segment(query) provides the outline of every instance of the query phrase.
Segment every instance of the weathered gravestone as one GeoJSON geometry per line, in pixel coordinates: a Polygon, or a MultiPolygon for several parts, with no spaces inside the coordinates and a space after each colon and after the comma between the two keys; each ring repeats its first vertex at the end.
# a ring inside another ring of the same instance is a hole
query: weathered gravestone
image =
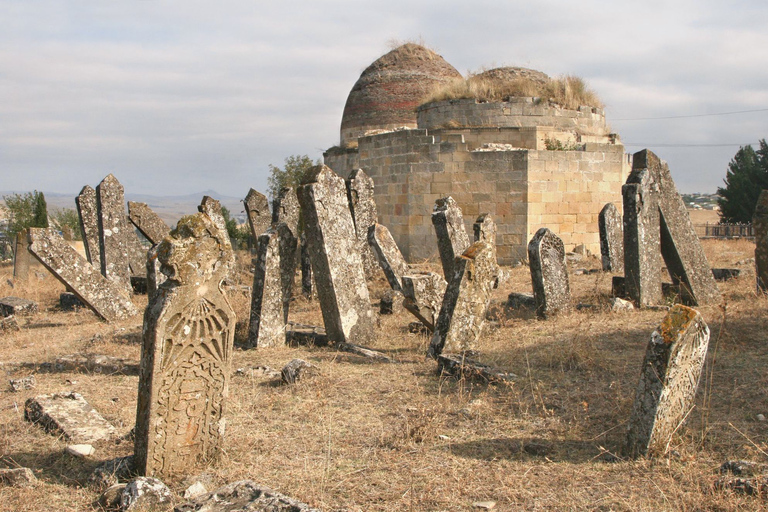
{"type": "Polygon", "coordinates": [[[116,429],[101,416],[80,394],[71,392],[37,396],[28,399],[25,404],[25,420],[38,424],[51,433],[57,435],[63,435],[66,439],[76,443],[91,443],[112,436],[116,433],[116,429]]]}
{"type": "Polygon", "coordinates": [[[762,190],[757,201],[753,218],[753,224],[755,236],[755,258],[756,280],[758,291],[764,292],[768,291],[768,190],[762,190]]]}
{"type": "Polygon", "coordinates": [[[428,351],[428,356],[434,358],[445,352],[465,352],[474,348],[482,332],[494,281],[494,252],[486,242],[475,242],[460,256],[455,259],[453,278],[447,287],[428,351]]]}
{"type": "Polygon", "coordinates": [[[256,512],[260,511],[269,512],[321,512],[306,504],[265,487],[261,486],[250,480],[244,480],[230,484],[176,507],[173,512],[256,512]]]}
{"type": "Polygon", "coordinates": [[[306,234],[302,233],[300,237],[300,259],[301,281],[301,286],[302,294],[305,298],[310,299],[313,297],[313,278],[311,264],[311,260],[308,246],[306,242],[306,234]]]}
{"type": "Polygon", "coordinates": [[[374,181],[361,168],[352,171],[346,181],[347,193],[350,210],[355,228],[358,248],[360,252],[365,273],[367,277],[372,278],[379,267],[376,256],[368,242],[368,234],[370,227],[377,223],[378,217],[374,196],[374,181]]]}
{"type": "Polygon", "coordinates": [[[480,241],[486,242],[491,246],[493,253],[493,261],[495,262],[494,279],[494,288],[498,288],[500,284],[501,271],[498,265],[496,254],[496,241],[497,227],[491,215],[487,213],[484,213],[479,216],[473,225],[474,239],[475,242],[480,241]]]}
{"type": "Polygon", "coordinates": [[[35,315],[38,311],[38,303],[29,299],[12,296],[8,296],[6,297],[0,298],[0,315],[5,317],[14,315],[16,316],[35,315]]]}
{"type": "Polygon", "coordinates": [[[259,192],[251,188],[245,198],[244,203],[249,224],[254,240],[258,239],[260,235],[268,229],[271,223],[272,216],[270,211],[267,197],[259,192]]]}
{"type": "Polygon", "coordinates": [[[462,255],[470,245],[470,241],[466,232],[461,209],[452,197],[450,196],[436,200],[431,219],[436,233],[438,249],[446,281],[450,283],[453,278],[453,269],[456,258],[462,255]]]}
{"type": "Polygon", "coordinates": [[[312,266],[326,331],[331,340],[339,342],[352,342],[364,345],[374,338],[374,315],[371,305],[352,219],[348,205],[344,180],[325,165],[312,167],[306,174],[298,191],[312,266]]]}
{"type": "Polygon", "coordinates": [[[102,264],[102,274],[109,279],[130,292],[131,288],[130,253],[128,233],[130,229],[126,220],[124,205],[124,188],[113,175],[109,174],[96,188],[99,226],[99,242],[102,264]]]}
{"type": "Polygon", "coordinates": [[[253,261],[254,269],[248,341],[250,347],[264,347],[284,344],[286,339],[286,319],[283,308],[283,291],[281,282],[280,255],[280,241],[277,229],[271,228],[258,237],[257,254],[253,261]]]}
{"type": "Polygon", "coordinates": [[[540,228],[528,244],[528,254],[537,315],[544,318],[570,308],[570,290],[565,255],[564,245],[561,239],[547,228],[540,228]]]}
{"type": "Polygon", "coordinates": [[[113,321],[133,316],[138,312],[128,297],[124,288],[102,276],[98,270],[84,259],[80,254],[60,237],[53,229],[41,228],[29,228],[29,250],[49,271],[75,294],[79,300],[85,304],[99,316],[107,321],[113,321]]]}
{"type": "Polygon", "coordinates": [[[409,268],[394,239],[386,226],[377,223],[369,227],[368,232],[368,243],[372,249],[387,280],[393,290],[402,292],[402,276],[408,272],[409,268]]]}
{"type": "Polygon", "coordinates": [[[620,273],[624,273],[624,247],[622,223],[622,218],[616,207],[613,203],[607,203],[600,212],[598,217],[598,221],[602,267],[603,271],[609,271],[620,273]]]}
{"type": "Polygon", "coordinates": [[[434,332],[435,326],[447,287],[447,283],[442,276],[432,272],[412,273],[402,276],[403,292],[404,297],[403,306],[421,321],[424,326],[428,328],[430,332],[434,332]]]}
{"type": "Polygon", "coordinates": [[[671,437],[685,419],[692,407],[707,350],[710,335],[709,328],[696,310],[679,304],[672,307],[660,325],[653,333],[647,348],[629,424],[625,450],[628,456],[661,456],[668,451],[671,437]]]}
{"type": "Polygon", "coordinates": [[[662,256],[674,285],[680,287],[682,300],[691,305],[715,303],[720,300],[720,294],[701,246],[682,199],[678,194],[667,165],[649,150],[643,150],[633,155],[633,169],[622,189],[624,205],[624,251],[625,285],[628,296],[641,307],[661,304],[662,299],[661,280],[661,258],[662,256]]]}
{"type": "MultiPolygon", "coordinates": [[[[227,396],[236,316],[222,289],[222,282],[235,261],[227,232],[207,214],[202,212],[181,219],[175,229],[158,246],[157,254],[167,279],[158,289],[145,310],[137,412],[135,448],[135,470],[141,474],[158,476],[182,473],[200,462],[210,460],[218,454],[224,431],[225,400],[227,396]]],[[[215,200],[205,197],[200,209],[215,214],[221,207],[215,200]]]]}
{"type": "Polygon", "coordinates": [[[14,248],[14,268],[13,275],[15,280],[22,281],[27,281],[29,278],[30,258],[30,254],[27,248],[28,246],[28,233],[25,229],[17,233],[14,248]]]}
{"type": "Polygon", "coordinates": [[[161,242],[170,233],[170,229],[160,217],[145,203],[128,201],[128,215],[131,222],[153,245],[161,242]]]}
{"type": "Polygon", "coordinates": [[[282,293],[283,314],[286,321],[288,317],[290,303],[293,298],[294,279],[299,257],[299,236],[298,232],[300,216],[300,209],[294,188],[284,187],[273,204],[273,214],[272,218],[273,228],[277,233],[279,242],[280,278],[282,293]]]}
{"type": "Polygon", "coordinates": [[[99,238],[98,208],[96,191],[91,187],[86,185],[75,199],[79,216],[80,225],[83,236],[83,243],[87,259],[92,265],[101,271],[101,252],[99,238]]]}
{"type": "Polygon", "coordinates": [[[280,223],[285,223],[294,235],[298,238],[298,228],[300,221],[300,217],[301,213],[296,192],[292,187],[284,187],[279,191],[278,196],[273,202],[272,219],[272,225],[276,225],[280,223]]]}

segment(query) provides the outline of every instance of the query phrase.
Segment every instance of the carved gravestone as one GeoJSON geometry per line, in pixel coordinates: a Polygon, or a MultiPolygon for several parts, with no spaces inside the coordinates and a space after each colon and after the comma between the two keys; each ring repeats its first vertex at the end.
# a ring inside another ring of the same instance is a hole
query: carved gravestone
{"type": "Polygon", "coordinates": [[[77,296],[77,298],[95,312],[100,317],[110,322],[137,314],[137,310],[121,286],[107,279],[93,266],[89,263],[73,248],[61,238],[55,230],[46,228],[29,228],[29,251],[60,281],[77,296]]]}
{"type": "Polygon", "coordinates": [[[374,315],[371,305],[353,223],[348,204],[344,180],[326,166],[320,165],[312,168],[306,173],[298,192],[317,291],[321,306],[325,328],[330,339],[339,342],[353,342],[364,345],[374,339],[374,315]]]}
{"type": "Polygon", "coordinates": [[[17,233],[14,248],[14,266],[13,275],[15,280],[20,281],[27,281],[29,278],[30,256],[28,248],[28,235],[26,230],[23,230],[17,233]]]}
{"type": "Polygon", "coordinates": [[[80,225],[83,236],[83,243],[87,259],[92,265],[101,271],[101,252],[99,240],[99,233],[98,210],[96,191],[91,187],[86,185],[75,199],[79,216],[80,225]]]}
{"type": "MultiPolygon", "coordinates": [[[[163,272],[168,278],[159,288],[145,311],[135,439],[135,471],[146,476],[164,476],[184,473],[197,464],[212,460],[219,451],[224,431],[225,400],[227,395],[236,316],[222,289],[222,282],[235,260],[226,230],[207,214],[202,212],[181,219],[176,227],[156,250],[163,272]]],[[[205,197],[201,209],[215,214],[221,209],[217,201],[205,197]]]]}
{"type": "Polygon", "coordinates": [[[755,262],[757,287],[758,291],[766,292],[768,289],[768,190],[762,190],[759,196],[756,206],[753,218],[753,224],[755,236],[755,262]]]}
{"type": "Polygon", "coordinates": [[[543,318],[549,317],[559,311],[570,309],[570,291],[563,241],[547,228],[540,228],[528,244],[528,254],[537,315],[543,318]]]}
{"type": "Polygon", "coordinates": [[[266,347],[285,343],[286,319],[283,308],[283,292],[281,280],[280,255],[280,238],[276,229],[271,228],[258,237],[258,251],[254,262],[254,277],[252,293],[248,341],[249,347],[266,347]]]}
{"type": "Polygon", "coordinates": [[[145,203],[128,201],[128,211],[129,219],[134,226],[154,245],[160,243],[169,234],[170,229],[160,217],[145,203]]]}
{"type": "Polygon", "coordinates": [[[628,296],[640,306],[657,305],[662,301],[660,262],[663,257],[673,284],[680,288],[683,301],[692,305],[719,302],[720,294],[709,266],[682,199],[678,194],[667,165],[649,150],[643,150],[633,155],[633,169],[622,189],[624,204],[624,237],[625,285],[628,296]]]}
{"type": "Polygon", "coordinates": [[[360,168],[352,171],[346,181],[347,194],[351,213],[354,224],[358,247],[361,254],[363,266],[367,277],[372,278],[379,267],[376,256],[368,242],[368,232],[371,226],[377,223],[378,215],[374,198],[374,181],[360,168]]]}
{"type": "Polygon", "coordinates": [[[446,281],[438,274],[432,272],[412,273],[402,276],[403,292],[404,297],[403,306],[416,317],[428,328],[430,332],[434,332],[435,327],[447,286],[446,281]]]}
{"type": "Polygon", "coordinates": [[[653,332],[645,357],[628,428],[626,451],[627,456],[659,456],[667,453],[672,435],[684,420],[692,407],[707,350],[710,334],[708,327],[699,313],[695,310],[682,305],[675,305],[669,311],[659,327],[653,332]]]}
{"type": "Polygon", "coordinates": [[[386,226],[377,223],[369,227],[368,234],[368,243],[373,250],[379,265],[383,271],[390,285],[393,290],[402,292],[402,276],[408,272],[409,268],[394,239],[386,226]]]}
{"type": "Polygon", "coordinates": [[[252,234],[255,240],[268,229],[271,223],[271,214],[267,197],[259,192],[251,188],[244,200],[247,217],[252,234]]]}
{"type": "Polygon", "coordinates": [[[622,218],[617,209],[613,203],[607,203],[600,212],[598,218],[599,236],[603,270],[618,273],[624,273],[624,247],[622,223],[622,218]]]}
{"type": "Polygon", "coordinates": [[[496,241],[497,227],[491,215],[487,213],[484,213],[479,216],[473,225],[474,238],[474,242],[481,241],[488,243],[491,247],[494,255],[493,259],[496,264],[494,276],[494,288],[498,288],[499,284],[500,272],[497,261],[496,252],[496,241]]]}
{"type": "Polygon", "coordinates": [[[456,258],[461,255],[471,245],[465,228],[461,209],[451,196],[436,200],[432,215],[432,222],[436,232],[438,249],[446,281],[451,282],[453,277],[453,268],[456,258]]]}
{"type": "Polygon", "coordinates": [[[99,232],[99,245],[101,254],[102,274],[107,278],[124,288],[129,294],[131,289],[130,257],[131,253],[128,224],[126,220],[124,202],[124,188],[113,175],[109,174],[96,188],[98,210],[99,232]]]}
{"type": "Polygon", "coordinates": [[[428,357],[437,358],[442,352],[464,352],[474,349],[478,340],[482,333],[494,281],[494,254],[490,246],[484,242],[475,242],[455,261],[453,278],[448,285],[430,343],[428,357]]]}

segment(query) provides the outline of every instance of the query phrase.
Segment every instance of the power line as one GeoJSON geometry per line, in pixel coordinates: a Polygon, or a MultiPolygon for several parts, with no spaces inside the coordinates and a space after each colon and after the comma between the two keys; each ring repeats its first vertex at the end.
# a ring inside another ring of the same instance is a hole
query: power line
{"type": "Polygon", "coordinates": [[[757,142],[741,144],[739,143],[733,143],[711,144],[707,143],[703,144],[675,143],[635,143],[625,142],[621,141],[624,146],[632,146],[655,147],[740,147],[757,145],[757,142]]]}
{"type": "Polygon", "coordinates": [[[613,119],[609,121],[632,121],[655,120],[675,119],[704,117],[732,115],[759,112],[764,112],[768,111],[768,108],[764,108],[758,109],[737,111],[705,114],[697,114],[687,115],[669,116],[655,117],[635,118],[613,119]]]}

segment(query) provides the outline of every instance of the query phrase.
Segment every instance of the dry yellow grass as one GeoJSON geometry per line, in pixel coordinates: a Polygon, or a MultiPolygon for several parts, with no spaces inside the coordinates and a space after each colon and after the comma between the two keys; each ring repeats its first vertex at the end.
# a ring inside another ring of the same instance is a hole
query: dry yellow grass
{"type": "MultiPolygon", "coordinates": [[[[512,385],[492,386],[437,377],[434,363],[424,359],[428,338],[408,333],[409,314],[381,317],[375,348],[395,356],[402,364],[380,365],[327,348],[287,347],[234,352],[233,370],[263,364],[277,369],[296,356],[320,366],[320,374],[290,387],[246,374],[232,376],[224,451],[220,460],[205,469],[218,484],[249,478],[325,510],[473,510],[473,501],[496,501],[496,510],[762,510],[767,506],[757,498],[712,490],[718,466],[727,459],[766,461],[768,423],[757,421],[757,413],[767,414],[768,299],[754,293],[754,272],[746,264],[743,277],[721,285],[724,304],[700,308],[713,333],[696,407],[673,440],[674,455],[669,459],[607,462],[620,450],[646,344],[665,313],[653,310],[618,315],[604,310],[574,312],[546,322],[499,306],[510,291],[531,291],[527,267],[512,269],[512,278],[494,295],[496,317],[478,347],[483,359],[519,376],[512,385]]],[[[130,443],[101,442],[93,461],[76,460],[63,453],[66,443],[23,420],[23,401],[37,394],[75,389],[123,433],[130,431],[135,417],[137,377],[37,372],[38,389],[16,393],[0,391],[0,467],[33,467],[41,483],[33,490],[0,487],[0,510],[93,510],[98,491],[87,486],[87,476],[97,462],[130,453],[130,443]]],[[[65,313],[55,309],[61,286],[48,279],[12,289],[6,283],[12,269],[0,267],[0,295],[28,296],[41,302],[41,314],[22,321],[22,331],[0,335],[0,360],[9,379],[28,375],[36,365],[73,352],[107,353],[138,360],[140,349],[140,318],[107,326],[89,312],[65,313]]],[[[575,302],[604,305],[610,290],[610,274],[570,276],[575,302]]],[[[752,255],[754,246],[747,241],[703,242],[713,266],[729,266],[752,255]]],[[[302,323],[321,323],[317,303],[298,299],[291,318],[302,323]]],[[[233,299],[241,316],[247,316],[247,300],[233,299]]],[[[182,478],[168,482],[175,491],[183,492],[182,478]]],[[[386,284],[377,279],[372,295],[379,296],[386,284]]],[[[577,266],[597,267],[596,258],[577,266]]]]}

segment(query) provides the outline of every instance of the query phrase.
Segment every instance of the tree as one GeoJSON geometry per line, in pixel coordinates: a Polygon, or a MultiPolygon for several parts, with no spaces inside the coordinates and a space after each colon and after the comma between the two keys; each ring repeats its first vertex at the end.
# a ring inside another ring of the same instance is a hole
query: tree
{"type": "Polygon", "coordinates": [[[222,206],[222,215],[224,218],[227,231],[234,249],[237,249],[248,244],[248,238],[250,235],[250,229],[248,229],[244,226],[238,226],[237,221],[231,217],[231,214],[227,207],[222,206]]]}
{"type": "Polygon", "coordinates": [[[47,207],[47,204],[43,193],[35,191],[35,203],[33,208],[34,216],[31,227],[36,227],[45,228],[49,227],[47,207]]]}
{"type": "Polygon", "coordinates": [[[269,164],[270,175],[268,178],[268,195],[272,201],[277,198],[281,189],[285,187],[293,187],[295,190],[300,184],[302,178],[306,171],[312,167],[321,163],[320,160],[314,162],[306,155],[292,155],[284,159],[284,167],[282,168],[269,164]]]}
{"type": "Polygon", "coordinates": [[[82,236],[78,213],[74,209],[68,208],[61,209],[55,209],[51,216],[51,220],[54,227],[62,232],[67,228],[71,230],[74,240],[82,240],[82,236]]]}
{"type": "Polygon", "coordinates": [[[719,187],[717,191],[722,223],[747,223],[751,222],[759,194],[762,189],[768,189],[768,145],[764,138],[759,141],[759,147],[757,151],[751,146],[741,147],[729,164],[725,180],[725,187],[719,187]]]}
{"type": "Polygon", "coordinates": [[[7,196],[3,196],[4,204],[2,208],[7,221],[6,235],[12,240],[16,238],[17,233],[29,227],[48,227],[47,208],[43,194],[37,191],[19,194],[15,193],[7,196]]]}

